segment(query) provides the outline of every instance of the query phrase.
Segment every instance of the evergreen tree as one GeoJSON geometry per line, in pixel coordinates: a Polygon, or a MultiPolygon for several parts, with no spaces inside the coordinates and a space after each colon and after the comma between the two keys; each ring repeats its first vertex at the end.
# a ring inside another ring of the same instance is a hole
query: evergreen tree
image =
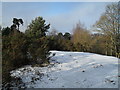
{"type": "Polygon", "coordinates": [[[19,27],[21,23],[23,25],[23,20],[22,19],[13,18],[13,25],[11,26],[11,29],[16,29],[17,28],[17,30],[19,30],[19,27]],[[17,27],[18,27],[18,28],[17,27]]]}
{"type": "Polygon", "coordinates": [[[71,34],[67,32],[64,34],[64,38],[70,40],[71,38],[71,34]]]}
{"type": "Polygon", "coordinates": [[[45,22],[45,21],[42,17],[39,17],[35,18],[35,20],[32,20],[32,21],[28,27],[28,28],[25,33],[26,33],[28,37],[35,38],[40,38],[46,36],[46,32],[48,32],[49,27],[50,29],[50,24],[46,25],[45,22]]]}
{"type": "Polygon", "coordinates": [[[10,75],[10,71],[14,69],[18,68],[24,65],[29,64],[29,61],[27,57],[27,47],[28,45],[25,34],[21,32],[14,28],[14,31],[13,28],[6,27],[8,28],[3,28],[2,31],[2,68],[3,74],[2,72],[3,78],[3,84],[11,80],[10,75]]]}
{"type": "Polygon", "coordinates": [[[36,17],[34,21],[33,19],[31,24],[30,22],[30,26],[29,24],[28,28],[25,33],[28,38],[29,45],[28,49],[29,55],[30,53],[31,58],[34,62],[39,64],[48,63],[49,61],[48,62],[49,56],[48,58],[49,52],[48,44],[49,42],[46,36],[46,32],[48,32],[49,27],[50,29],[50,24],[46,25],[45,22],[45,20],[41,17],[37,17],[37,19],[36,17]]]}

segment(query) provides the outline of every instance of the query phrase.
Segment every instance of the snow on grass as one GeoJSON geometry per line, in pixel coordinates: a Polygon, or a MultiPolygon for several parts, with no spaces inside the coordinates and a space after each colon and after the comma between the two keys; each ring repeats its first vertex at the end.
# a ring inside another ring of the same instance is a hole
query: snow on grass
{"type": "Polygon", "coordinates": [[[25,83],[26,87],[31,88],[31,87],[36,88],[118,88],[118,58],[113,57],[111,56],[107,56],[90,53],[78,52],[73,52],[55,51],[50,51],[52,52],[51,55],[54,54],[56,55],[50,59],[51,64],[49,66],[45,67],[35,67],[27,66],[11,72],[11,76],[16,77],[20,77],[24,83],[25,83]]]}

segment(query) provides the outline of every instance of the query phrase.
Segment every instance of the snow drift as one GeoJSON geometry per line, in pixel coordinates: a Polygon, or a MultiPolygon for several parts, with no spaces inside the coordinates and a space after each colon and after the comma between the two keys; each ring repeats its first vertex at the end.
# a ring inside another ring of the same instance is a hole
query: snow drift
{"type": "Polygon", "coordinates": [[[78,52],[73,52],[55,51],[51,51],[51,55],[54,54],[55,54],[55,56],[51,58],[50,62],[51,62],[49,66],[45,67],[34,67],[28,66],[15,70],[11,72],[11,76],[16,77],[20,77],[25,84],[26,87],[29,88],[33,87],[34,88],[118,88],[118,58],[113,57],[111,56],[107,56],[90,53],[78,52]]]}

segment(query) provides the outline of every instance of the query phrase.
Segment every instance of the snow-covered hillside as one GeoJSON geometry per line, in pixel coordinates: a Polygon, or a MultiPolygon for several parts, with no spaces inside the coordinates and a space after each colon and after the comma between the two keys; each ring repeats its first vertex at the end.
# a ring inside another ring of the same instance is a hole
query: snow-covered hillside
{"type": "Polygon", "coordinates": [[[37,88],[117,88],[118,86],[118,59],[114,57],[109,56],[105,56],[91,53],[75,52],[70,52],[56,51],[52,51],[51,56],[54,52],[55,54],[55,56],[51,58],[50,62],[52,63],[49,66],[45,67],[35,67],[27,66],[11,72],[11,76],[18,77],[20,77],[25,84],[28,88],[32,87],[37,88]]]}

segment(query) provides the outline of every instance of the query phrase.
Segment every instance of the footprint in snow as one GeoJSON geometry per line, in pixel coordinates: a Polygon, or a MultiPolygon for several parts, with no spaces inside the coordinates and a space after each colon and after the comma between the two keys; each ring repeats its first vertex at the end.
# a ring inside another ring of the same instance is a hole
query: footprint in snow
{"type": "Polygon", "coordinates": [[[116,77],[112,76],[110,77],[106,77],[105,80],[106,83],[110,83],[114,85],[116,84],[116,77]]]}
{"type": "Polygon", "coordinates": [[[78,63],[78,61],[75,62],[78,63]]]}
{"type": "Polygon", "coordinates": [[[82,69],[84,70],[80,70],[83,72],[85,72],[85,69],[82,69]]]}
{"type": "Polygon", "coordinates": [[[104,66],[102,64],[98,64],[91,67],[95,68],[102,67],[104,66]]]}

